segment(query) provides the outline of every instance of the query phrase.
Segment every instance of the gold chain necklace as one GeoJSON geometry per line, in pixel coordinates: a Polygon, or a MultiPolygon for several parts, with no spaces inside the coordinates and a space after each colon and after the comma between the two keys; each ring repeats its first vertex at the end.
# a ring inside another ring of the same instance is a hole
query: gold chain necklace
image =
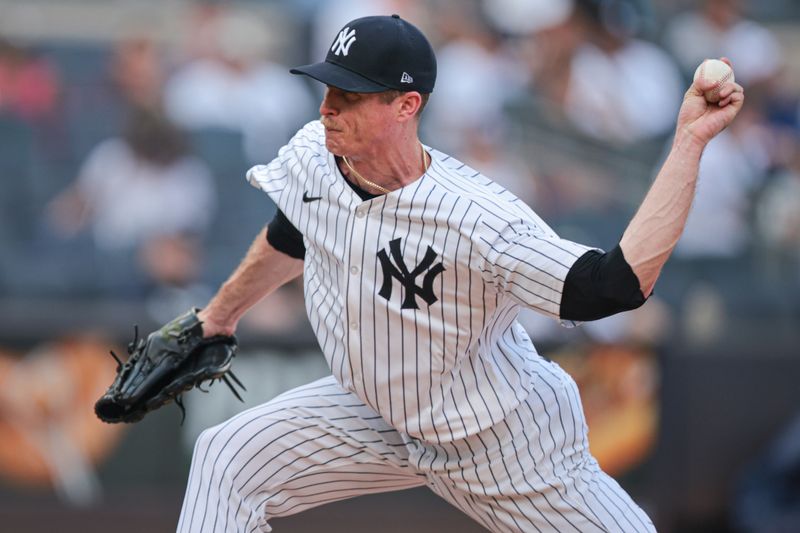
{"type": "MultiPolygon", "coordinates": [[[[391,191],[382,186],[375,183],[365,178],[356,171],[345,156],[342,156],[342,159],[349,170],[351,171],[358,181],[379,191],[384,194],[389,194],[391,191]]],[[[429,164],[427,155],[422,144],[420,143],[424,168],[424,172],[427,172],[429,164]]]]}

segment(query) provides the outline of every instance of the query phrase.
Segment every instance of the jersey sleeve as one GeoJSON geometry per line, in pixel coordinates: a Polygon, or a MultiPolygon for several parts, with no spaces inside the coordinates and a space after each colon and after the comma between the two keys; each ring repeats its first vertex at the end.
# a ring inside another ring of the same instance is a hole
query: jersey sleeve
{"type": "Polygon", "coordinates": [[[277,250],[296,259],[304,259],[306,249],[304,244],[302,235],[286,217],[283,212],[279,209],[268,226],[266,238],[270,245],[277,250]]]}
{"type": "Polygon", "coordinates": [[[267,194],[282,211],[292,220],[292,215],[289,203],[295,200],[300,200],[305,182],[310,175],[315,175],[321,167],[325,167],[328,154],[324,145],[324,131],[319,121],[315,120],[308,123],[291,138],[288,143],[279,149],[278,154],[271,162],[265,165],[255,165],[247,171],[246,178],[249,184],[267,194]]]}
{"type": "MultiPolygon", "coordinates": [[[[318,120],[309,123],[300,130],[279,150],[276,158],[266,165],[256,165],[249,169],[246,175],[247,180],[251,185],[267,195],[281,212],[281,217],[307,238],[309,229],[318,227],[326,222],[323,219],[327,210],[319,207],[335,201],[331,187],[337,180],[331,165],[334,159],[325,146],[324,130],[318,120]],[[309,203],[308,196],[321,203],[309,203]]],[[[292,253],[300,253],[298,246],[292,246],[292,253]]],[[[267,238],[271,242],[269,232],[267,238]]]]}
{"type": "MultiPolygon", "coordinates": [[[[481,255],[481,271],[485,281],[501,293],[509,297],[521,305],[555,318],[561,318],[560,312],[565,280],[574,263],[591,248],[560,238],[548,228],[542,228],[533,223],[520,220],[514,223],[494,222],[483,222],[479,247],[481,255]]],[[[564,326],[576,325],[568,320],[564,326]]]]}

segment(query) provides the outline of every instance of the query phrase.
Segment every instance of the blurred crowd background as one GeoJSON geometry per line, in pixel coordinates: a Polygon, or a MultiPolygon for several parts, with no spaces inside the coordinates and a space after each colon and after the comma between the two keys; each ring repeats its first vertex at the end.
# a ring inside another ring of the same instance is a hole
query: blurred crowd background
{"type": "MultiPolygon", "coordinates": [[[[269,162],[297,128],[316,117],[322,88],[288,73],[288,67],[320,60],[343,23],[362,15],[397,13],[422,28],[437,49],[438,81],[422,123],[422,141],[460,159],[516,192],[566,238],[607,248],[615,245],[670,146],[676,113],[694,70],[704,58],[729,56],[748,99],[736,122],[709,145],[702,160],[697,197],[684,235],[646,307],[569,331],[527,312],[521,318],[542,352],[565,366],[581,385],[594,453],[653,517],[660,531],[800,532],[800,7],[795,0],[196,0],[0,0],[0,531],[167,531],[175,527],[194,437],[243,407],[221,390],[187,395],[187,420],[168,407],[131,428],[104,426],[95,419],[90,406],[110,382],[115,366],[107,350],[129,342],[135,324],[148,331],[193,305],[203,306],[276,210],[267,197],[247,185],[243,174],[253,164],[269,162]]],[[[242,323],[237,371],[250,390],[248,404],[327,373],[303,311],[302,284],[290,284],[258,304],[242,323]]],[[[295,531],[405,531],[478,531],[477,527],[426,493],[412,491],[327,506],[274,524],[295,531]],[[409,521],[383,523],[402,513],[409,521]]]]}

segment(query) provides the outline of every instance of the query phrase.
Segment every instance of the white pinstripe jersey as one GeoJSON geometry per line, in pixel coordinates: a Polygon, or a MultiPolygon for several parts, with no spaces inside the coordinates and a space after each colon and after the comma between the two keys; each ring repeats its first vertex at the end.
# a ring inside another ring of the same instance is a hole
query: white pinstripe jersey
{"type": "Polygon", "coordinates": [[[520,304],[558,318],[563,282],[572,263],[590,248],[559,238],[526,204],[492,181],[451,157],[426,147],[433,158],[426,174],[409,185],[364,202],[345,181],[325,143],[324,130],[319,121],[312,121],[299,131],[270,164],[253,167],[247,174],[248,182],[266,192],[303,236],[306,249],[304,268],[305,302],[309,319],[335,378],[400,431],[430,442],[447,442],[477,433],[498,422],[528,396],[539,355],[516,318],[520,304]]]}

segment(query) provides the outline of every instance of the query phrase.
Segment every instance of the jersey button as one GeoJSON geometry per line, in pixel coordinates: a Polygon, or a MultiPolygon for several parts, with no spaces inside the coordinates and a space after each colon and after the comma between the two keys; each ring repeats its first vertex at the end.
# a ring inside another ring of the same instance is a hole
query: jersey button
{"type": "Polygon", "coordinates": [[[359,268],[356,266],[352,266],[350,269],[350,273],[354,275],[357,275],[359,272],[359,268]]]}
{"type": "Polygon", "coordinates": [[[363,209],[359,209],[356,211],[356,215],[358,218],[362,218],[364,217],[366,213],[366,209],[365,209],[361,208],[363,209]]]}
{"type": "Polygon", "coordinates": [[[358,323],[354,322],[351,322],[350,326],[351,330],[357,330],[358,328],[358,323]]]}

